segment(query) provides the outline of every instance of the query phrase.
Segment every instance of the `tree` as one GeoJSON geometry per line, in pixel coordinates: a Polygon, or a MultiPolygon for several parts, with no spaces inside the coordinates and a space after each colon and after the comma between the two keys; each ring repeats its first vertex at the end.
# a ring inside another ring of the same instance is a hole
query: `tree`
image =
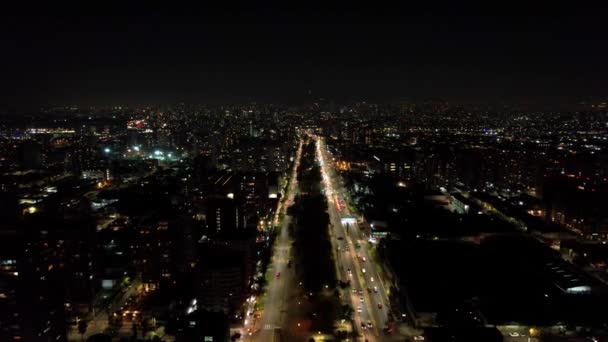
{"type": "Polygon", "coordinates": [[[353,314],[354,312],[353,308],[349,305],[342,305],[341,310],[341,314],[345,319],[349,319],[353,314]]]}
{"type": "Polygon", "coordinates": [[[132,327],[133,339],[136,340],[138,335],[138,325],[134,323],[133,322],[132,327]]]}
{"type": "Polygon", "coordinates": [[[114,316],[110,316],[108,324],[108,328],[109,332],[113,335],[118,332],[118,331],[121,327],[123,325],[122,318],[121,316],[115,315],[114,316]]]}
{"type": "Polygon", "coordinates": [[[111,336],[105,334],[99,333],[91,336],[90,335],[86,342],[112,342],[112,340],[111,336]]]}
{"type": "Polygon", "coordinates": [[[145,336],[148,332],[152,330],[152,326],[149,318],[145,318],[147,319],[143,319],[141,323],[142,333],[145,336]]]}
{"type": "Polygon", "coordinates": [[[351,284],[350,285],[350,280],[343,281],[341,280],[340,279],[339,284],[340,288],[344,289],[350,286],[351,284]]]}
{"type": "Polygon", "coordinates": [[[316,314],[312,322],[311,329],[313,331],[330,331],[334,329],[334,323],[338,317],[339,313],[340,306],[338,300],[334,298],[328,297],[321,300],[316,304],[314,309],[316,314]]]}
{"type": "Polygon", "coordinates": [[[87,320],[79,320],[78,323],[78,331],[81,335],[81,339],[84,340],[84,334],[85,334],[87,330],[88,324],[86,321],[87,320]]]}

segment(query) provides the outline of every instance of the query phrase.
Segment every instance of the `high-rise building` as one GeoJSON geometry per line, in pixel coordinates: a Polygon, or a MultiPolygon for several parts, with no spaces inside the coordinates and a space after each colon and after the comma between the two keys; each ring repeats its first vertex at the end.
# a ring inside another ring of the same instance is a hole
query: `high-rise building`
{"type": "Polygon", "coordinates": [[[229,236],[245,229],[245,214],[238,200],[233,198],[213,197],[208,199],[206,206],[206,214],[207,224],[210,231],[213,234],[224,236],[229,236]]]}
{"type": "Polygon", "coordinates": [[[199,242],[199,259],[197,263],[199,267],[198,296],[200,302],[199,307],[203,307],[208,310],[230,312],[239,309],[247,293],[248,286],[253,276],[255,261],[255,238],[256,234],[255,223],[251,224],[255,219],[247,221],[241,204],[235,199],[215,197],[208,200],[206,214],[208,233],[199,242]]]}
{"type": "Polygon", "coordinates": [[[200,244],[200,254],[198,263],[199,267],[199,275],[197,292],[198,306],[206,311],[212,311],[229,313],[238,310],[246,296],[247,276],[244,262],[244,253],[228,248],[223,241],[207,241],[200,244]]]}
{"type": "Polygon", "coordinates": [[[22,236],[18,233],[17,226],[4,226],[0,228],[0,340],[6,341],[25,340],[29,337],[35,337],[30,334],[31,327],[26,320],[26,316],[22,311],[25,309],[22,304],[20,299],[24,296],[21,285],[23,283],[24,271],[24,261],[22,255],[22,236]]]}
{"type": "Polygon", "coordinates": [[[42,146],[37,142],[33,140],[24,140],[19,146],[19,159],[21,168],[25,170],[36,169],[43,167],[43,161],[42,146]]]}
{"type": "Polygon", "coordinates": [[[0,341],[67,341],[67,321],[70,314],[82,315],[87,313],[95,290],[96,280],[93,275],[92,244],[94,226],[83,221],[56,221],[34,217],[24,221],[0,227],[0,341]]]}

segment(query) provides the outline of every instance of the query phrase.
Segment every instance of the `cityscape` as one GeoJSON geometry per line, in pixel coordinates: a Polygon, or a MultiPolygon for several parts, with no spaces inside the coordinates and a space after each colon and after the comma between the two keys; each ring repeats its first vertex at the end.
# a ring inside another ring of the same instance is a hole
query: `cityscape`
{"type": "Polygon", "coordinates": [[[46,11],[14,9],[2,15],[6,52],[0,59],[5,76],[0,97],[0,341],[227,341],[236,342],[403,341],[608,342],[608,166],[608,106],[605,34],[601,11],[558,8],[540,17],[532,14],[492,15],[454,6],[439,14],[430,9],[361,7],[259,8],[208,8],[180,14],[167,7],[146,8],[127,5],[116,13],[85,13],[75,8],[46,11]]]}

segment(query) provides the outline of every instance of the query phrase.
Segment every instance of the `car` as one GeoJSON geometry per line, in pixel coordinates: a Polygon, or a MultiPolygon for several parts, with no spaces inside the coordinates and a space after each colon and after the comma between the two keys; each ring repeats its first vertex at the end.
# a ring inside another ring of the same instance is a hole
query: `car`
{"type": "Polygon", "coordinates": [[[276,274],[276,278],[279,278],[281,274],[282,273],[278,272],[276,274]]]}
{"type": "Polygon", "coordinates": [[[350,268],[347,269],[348,274],[352,274],[352,272],[350,268]]]}
{"type": "Polygon", "coordinates": [[[377,305],[378,309],[382,309],[382,307],[383,307],[381,303],[378,303],[377,305]]]}
{"type": "Polygon", "coordinates": [[[373,292],[372,291],[368,286],[367,291],[369,293],[373,292]]]}
{"type": "Polygon", "coordinates": [[[366,324],[363,322],[361,322],[361,327],[364,331],[366,328],[366,324]]]}
{"type": "Polygon", "coordinates": [[[362,268],[362,273],[366,274],[364,273],[366,273],[366,269],[364,268],[362,268]]]}
{"type": "Polygon", "coordinates": [[[517,332],[511,332],[510,331],[509,336],[514,337],[518,337],[521,335],[517,332]]]}
{"type": "Polygon", "coordinates": [[[374,277],[372,277],[374,276],[370,277],[371,282],[374,282],[374,277]]]}
{"type": "Polygon", "coordinates": [[[364,257],[363,257],[360,259],[364,262],[366,262],[366,258],[364,257]]]}
{"type": "Polygon", "coordinates": [[[371,329],[373,326],[371,321],[370,319],[367,323],[367,327],[371,329]]]}
{"type": "Polygon", "coordinates": [[[357,308],[357,312],[360,313],[362,312],[362,309],[360,304],[357,308]]]}
{"type": "Polygon", "coordinates": [[[359,288],[358,293],[359,295],[363,295],[363,291],[360,289],[359,288]]]}
{"type": "Polygon", "coordinates": [[[345,239],[341,236],[337,237],[337,240],[341,240],[345,239]]]}
{"type": "Polygon", "coordinates": [[[360,298],[360,302],[363,303],[364,301],[364,297],[361,296],[360,298]]]}
{"type": "Polygon", "coordinates": [[[374,293],[378,293],[378,289],[377,286],[374,286],[373,289],[374,293]]]}
{"type": "Polygon", "coordinates": [[[352,293],[355,294],[357,294],[357,290],[356,289],[352,289],[352,293]]]}
{"type": "Polygon", "coordinates": [[[414,336],[414,341],[424,341],[425,339],[425,337],[420,335],[416,336],[414,336]]]}

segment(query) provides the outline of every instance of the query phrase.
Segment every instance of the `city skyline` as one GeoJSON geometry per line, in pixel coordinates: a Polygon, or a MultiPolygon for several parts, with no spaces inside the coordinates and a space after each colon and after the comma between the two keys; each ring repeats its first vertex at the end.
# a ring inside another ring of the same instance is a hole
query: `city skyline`
{"type": "Polygon", "coordinates": [[[0,213],[0,341],[27,342],[418,342],[608,342],[608,317],[600,309],[608,305],[608,121],[605,11],[600,7],[571,6],[488,8],[454,4],[433,8],[403,4],[276,6],[264,5],[191,7],[148,2],[88,8],[51,3],[47,6],[7,7],[0,16],[0,213]]]}

